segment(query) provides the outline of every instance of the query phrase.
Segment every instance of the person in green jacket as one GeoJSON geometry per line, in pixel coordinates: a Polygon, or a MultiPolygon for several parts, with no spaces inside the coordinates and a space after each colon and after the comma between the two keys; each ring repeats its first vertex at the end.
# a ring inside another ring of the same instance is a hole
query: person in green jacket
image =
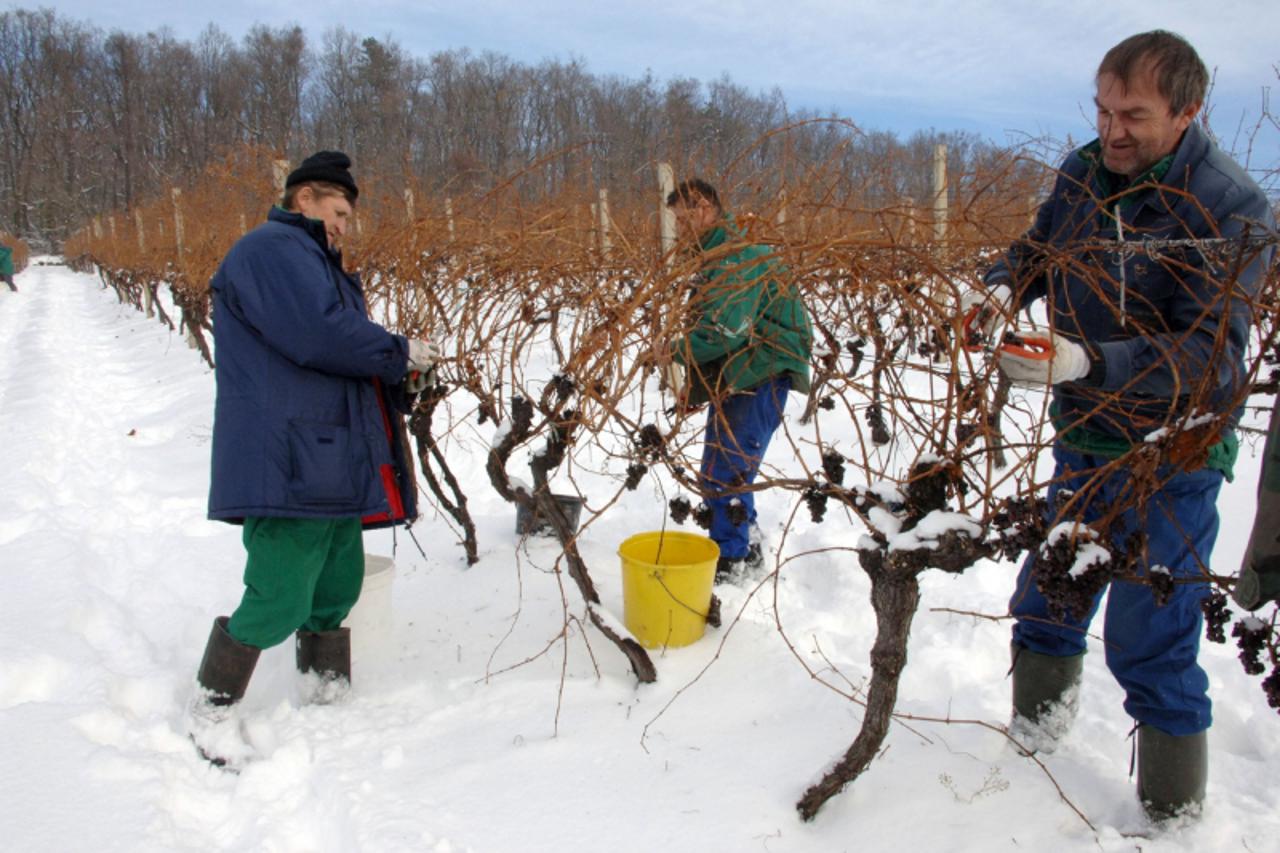
{"type": "Polygon", "coordinates": [[[14,272],[13,255],[13,251],[11,247],[0,244],[0,280],[3,280],[13,292],[17,292],[17,288],[13,278],[14,272]]]}
{"type": "Polygon", "coordinates": [[[807,314],[796,288],[769,247],[749,244],[730,213],[724,210],[715,187],[696,177],[680,184],[667,198],[685,240],[702,254],[703,265],[691,299],[691,330],[673,346],[672,360],[689,379],[688,388],[673,388],[691,406],[709,403],[700,479],[705,501],[712,511],[710,535],[720,548],[715,579],[725,582],[763,564],[752,485],[771,438],[781,422],[788,391],[808,393],[812,331],[807,314]]]}

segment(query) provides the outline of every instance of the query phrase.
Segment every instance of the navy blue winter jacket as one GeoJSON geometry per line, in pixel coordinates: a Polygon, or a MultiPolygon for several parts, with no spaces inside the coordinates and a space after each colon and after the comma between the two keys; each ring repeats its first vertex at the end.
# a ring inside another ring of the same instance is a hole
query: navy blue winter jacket
{"type": "MultiPolygon", "coordinates": [[[[1181,416],[1196,397],[1217,414],[1239,397],[1245,377],[1244,354],[1253,317],[1249,302],[1257,295],[1271,260],[1271,247],[1233,245],[1200,252],[1195,246],[1148,246],[1146,240],[1237,237],[1276,227],[1265,195],[1242,169],[1214,145],[1197,123],[1191,123],[1174,153],[1171,164],[1158,183],[1142,182],[1112,195],[1094,144],[1073,152],[1062,165],[1051,197],[1041,206],[1031,230],[985,276],[988,287],[1003,283],[1011,287],[1020,307],[1045,296],[1053,329],[1084,344],[1096,366],[1086,380],[1053,386],[1059,424],[1076,426],[1132,443],[1181,416]],[[1103,402],[1104,396],[1117,392],[1117,398],[1103,402]]],[[[1239,410],[1222,429],[1225,436],[1238,418],[1239,410]]]]}
{"type": "Polygon", "coordinates": [[[211,281],[217,388],[214,420],[209,518],[237,523],[249,516],[332,518],[361,517],[369,527],[416,518],[416,487],[402,419],[396,409],[408,406],[401,384],[407,370],[407,340],[370,321],[359,281],[342,270],[339,255],[329,250],[322,222],[274,207],[267,221],[234,244],[211,281]]]}

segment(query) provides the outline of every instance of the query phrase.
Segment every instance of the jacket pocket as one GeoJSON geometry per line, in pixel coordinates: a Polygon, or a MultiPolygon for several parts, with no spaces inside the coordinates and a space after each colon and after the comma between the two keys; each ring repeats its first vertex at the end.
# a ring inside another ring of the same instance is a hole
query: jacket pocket
{"type": "Polygon", "coordinates": [[[289,426],[289,441],[292,467],[289,488],[295,499],[307,504],[345,504],[355,502],[356,486],[352,473],[350,446],[350,430],[346,427],[301,420],[291,420],[289,426]]]}

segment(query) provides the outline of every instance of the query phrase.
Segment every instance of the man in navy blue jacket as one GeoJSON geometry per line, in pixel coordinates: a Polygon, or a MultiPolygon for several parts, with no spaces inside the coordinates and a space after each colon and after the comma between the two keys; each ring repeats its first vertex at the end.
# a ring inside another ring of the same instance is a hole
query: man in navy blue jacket
{"type": "MultiPolygon", "coordinates": [[[[1000,369],[1016,383],[1051,390],[1056,470],[1048,494],[1050,524],[1067,521],[1090,525],[1119,554],[1141,542],[1135,572],[1144,579],[1159,574],[1173,576],[1168,600],[1159,602],[1147,583],[1111,581],[1103,635],[1107,666],[1126,691],[1125,709],[1137,722],[1138,796],[1153,819],[1199,809],[1207,779],[1208,678],[1197,662],[1207,567],[1218,529],[1216,498],[1239,450],[1234,428],[1246,391],[1245,355],[1254,300],[1269,265],[1271,249],[1262,238],[1275,230],[1270,207],[1260,188],[1211,141],[1195,120],[1205,98],[1209,74],[1193,48],[1178,35],[1156,30],[1130,37],[1107,52],[1096,74],[1097,139],[1068,156],[1029,233],[986,274],[986,291],[965,296],[963,313],[993,331],[997,321],[1040,298],[1047,302],[1049,359],[1030,358],[1023,350],[996,348],[1000,369]],[[1160,488],[1148,495],[1132,466],[1113,464],[1162,428],[1185,429],[1195,416],[1208,416],[1203,453],[1192,462],[1165,458],[1153,475],[1160,488]]],[[[1035,582],[1036,553],[1025,559],[1013,597],[1013,734],[1032,749],[1052,749],[1074,714],[1088,627],[1103,594],[1100,590],[1078,613],[1051,608],[1035,582]]]]}
{"type": "Polygon", "coordinates": [[[199,687],[188,711],[189,730],[201,753],[216,764],[238,765],[252,754],[239,729],[234,707],[244,694],[260,652],[297,632],[297,668],[314,676],[313,699],[327,701],[343,693],[350,681],[349,629],[339,627],[359,596],[364,572],[362,528],[403,523],[417,517],[412,458],[401,421],[439,352],[432,344],[394,334],[369,320],[359,279],[343,270],[339,246],[358,194],[346,154],[319,151],[288,176],[283,203],[269,212],[268,221],[243,237],[231,249],[211,282],[217,389],[214,419],[209,517],[241,525],[247,554],[242,601],[230,617],[216,618],[198,674],[199,687]]]}

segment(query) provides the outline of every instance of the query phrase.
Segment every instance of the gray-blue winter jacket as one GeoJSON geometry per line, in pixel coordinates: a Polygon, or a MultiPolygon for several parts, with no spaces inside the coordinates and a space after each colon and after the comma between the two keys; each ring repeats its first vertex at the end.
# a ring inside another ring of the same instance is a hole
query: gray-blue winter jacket
{"type": "Polygon", "coordinates": [[[322,223],[275,207],[265,222],[234,244],[211,281],[217,388],[214,420],[209,518],[237,522],[249,516],[332,518],[361,517],[371,527],[415,518],[416,488],[400,411],[408,406],[401,384],[407,369],[407,340],[370,321],[359,280],[342,269],[339,255],[329,249],[322,223]]]}
{"type": "MultiPolygon", "coordinates": [[[[1112,194],[1095,143],[1071,153],[1061,167],[1051,197],[1040,207],[1033,226],[984,277],[988,286],[1010,285],[1020,307],[1045,296],[1053,329],[1085,344],[1096,367],[1085,380],[1053,386],[1058,423],[1076,425],[1124,442],[1135,442],[1184,415],[1193,398],[1214,414],[1239,400],[1245,377],[1244,353],[1252,320],[1250,303],[1259,291],[1273,251],[1263,240],[1197,245],[1158,245],[1149,241],[1262,236],[1276,224],[1265,195],[1237,164],[1218,149],[1196,122],[1189,125],[1170,163],[1159,182],[1143,182],[1112,194]]],[[[1225,438],[1238,418],[1239,410],[1221,429],[1225,438]]]]}

